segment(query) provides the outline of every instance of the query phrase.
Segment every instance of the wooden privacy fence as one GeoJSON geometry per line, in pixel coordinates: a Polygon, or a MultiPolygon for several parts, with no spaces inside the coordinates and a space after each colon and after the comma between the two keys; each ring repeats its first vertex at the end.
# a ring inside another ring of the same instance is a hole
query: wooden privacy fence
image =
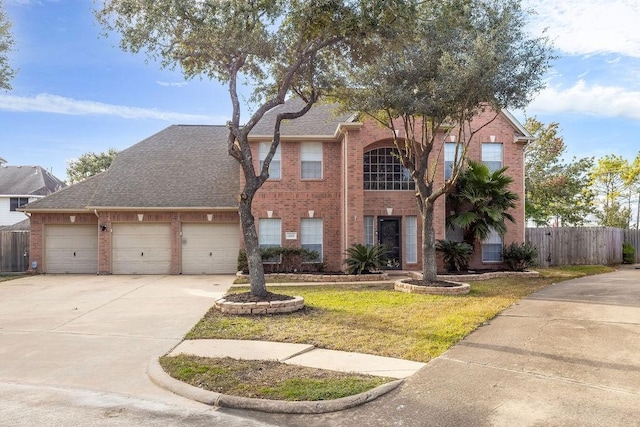
{"type": "Polygon", "coordinates": [[[622,243],[627,242],[634,246],[636,253],[636,264],[640,259],[640,230],[626,230],[608,227],[550,227],[546,228],[526,228],[526,240],[538,248],[538,265],[544,267],[562,265],[609,265],[622,263],[622,243]]]}
{"type": "Polygon", "coordinates": [[[23,272],[28,269],[29,257],[29,241],[30,231],[0,231],[0,272],[23,272]]]}

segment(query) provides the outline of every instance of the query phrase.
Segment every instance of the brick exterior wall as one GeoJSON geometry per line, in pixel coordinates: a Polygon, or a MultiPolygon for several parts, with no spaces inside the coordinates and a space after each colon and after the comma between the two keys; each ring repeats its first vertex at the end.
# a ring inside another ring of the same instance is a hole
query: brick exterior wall
{"type": "MultiPolygon", "coordinates": [[[[324,227],[324,262],[328,271],[342,270],[345,249],[355,243],[364,243],[364,216],[373,216],[376,233],[379,217],[392,217],[401,219],[402,270],[421,270],[421,223],[414,190],[394,191],[382,191],[364,190],[363,173],[363,158],[365,152],[377,148],[393,146],[388,130],[371,121],[365,121],[359,129],[349,129],[341,135],[340,141],[323,141],[323,179],[318,181],[300,180],[300,142],[287,140],[281,142],[281,180],[268,180],[256,195],[253,205],[253,212],[258,225],[259,218],[267,218],[267,211],[272,211],[272,217],[282,219],[282,246],[300,246],[300,219],[308,217],[308,210],[315,210],[315,218],[322,218],[324,227]],[[408,264],[404,256],[404,244],[405,222],[407,216],[417,216],[417,263],[408,264]],[[285,232],[297,232],[298,240],[285,240],[285,232]],[[392,215],[388,214],[387,208],[392,208],[392,215]]],[[[524,143],[514,143],[515,129],[507,118],[500,113],[495,120],[477,133],[470,144],[468,154],[471,159],[481,161],[481,143],[488,142],[503,143],[503,165],[509,167],[507,174],[515,179],[510,189],[521,196],[516,208],[511,213],[517,219],[515,224],[507,223],[508,230],[503,239],[504,244],[524,241],[524,143]]],[[[434,216],[434,225],[437,239],[445,239],[445,196],[436,201],[434,216]]],[[[479,242],[469,267],[479,269],[501,267],[500,264],[482,262],[479,242]]],[[[472,124],[477,128],[494,117],[495,113],[489,111],[479,115],[472,124]]],[[[444,178],[444,164],[442,158],[438,165],[436,186],[442,183],[444,178]]],[[[256,169],[258,164],[258,142],[252,145],[256,169]]]]}

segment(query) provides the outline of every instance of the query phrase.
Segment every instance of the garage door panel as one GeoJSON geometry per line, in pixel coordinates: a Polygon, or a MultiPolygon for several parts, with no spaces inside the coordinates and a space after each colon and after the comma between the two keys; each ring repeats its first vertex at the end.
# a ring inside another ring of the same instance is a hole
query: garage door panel
{"type": "Polygon", "coordinates": [[[113,224],[112,245],[112,270],[114,274],[169,274],[171,270],[171,231],[170,224],[113,224]]]}
{"type": "Polygon", "coordinates": [[[182,274],[231,274],[236,272],[239,247],[239,224],[211,224],[183,223],[182,228],[182,274]]]}
{"type": "Polygon", "coordinates": [[[45,225],[45,268],[47,273],[77,273],[92,274],[98,272],[98,233],[96,225],[45,225]]]}

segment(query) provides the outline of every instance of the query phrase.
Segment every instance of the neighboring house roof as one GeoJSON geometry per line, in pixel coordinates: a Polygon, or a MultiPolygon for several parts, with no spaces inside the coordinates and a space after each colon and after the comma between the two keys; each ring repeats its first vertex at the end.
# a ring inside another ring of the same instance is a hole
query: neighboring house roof
{"type": "Polygon", "coordinates": [[[48,196],[29,203],[21,209],[28,212],[34,210],[53,210],[57,211],[59,210],[78,211],[86,209],[95,193],[96,190],[104,177],[105,171],[87,179],[69,186],[55,193],[48,196]]]}
{"type": "Polygon", "coordinates": [[[224,126],[173,125],[119,153],[107,171],[71,186],[64,190],[25,206],[24,211],[49,210],[97,209],[174,208],[238,208],[239,165],[227,152],[228,129],[224,126]]]}
{"type": "Polygon", "coordinates": [[[10,225],[0,226],[0,231],[29,231],[30,229],[30,219],[28,218],[15,224],[10,225]]]}
{"type": "Polygon", "coordinates": [[[36,196],[45,196],[66,187],[65,183],[40,166],[12,166],[2,165],[0,168],[0,195],[25,196],[31,195],[36,196]]]}
{"type": "MultiPolygon", "coordinates": [[[[355,117],[353,113],[342,113],[338,110],[339,105],[334,103],[325,103],[319,102],[312,107],[305,115],[297,119],[284,121],[281,126],[281,137],[296,136],[334,138],[337,133],[339,125],[346,122],[351,122],[355,117]]],[[[272,138],[277,115],[283,112],[291,112],[298,111],[304,107],[304,102],[298,98],[293,98],[286,101],[285,104],[280,105],[268,111],[253,129],[250,134],[250,138],[257,139],[272,138]]]]}

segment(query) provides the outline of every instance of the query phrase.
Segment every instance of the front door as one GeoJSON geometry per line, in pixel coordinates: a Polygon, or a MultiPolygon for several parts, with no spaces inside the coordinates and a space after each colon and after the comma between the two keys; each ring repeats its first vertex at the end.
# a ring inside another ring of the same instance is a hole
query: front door
{"type": "Polygon", "coordinates": [[[401,251],[401,218],[395,217],[378,217],[378,243],[385,246],[387,250],[386,256],[383,259],[383,269],[401,269],[402,264],[401,251]]]}

